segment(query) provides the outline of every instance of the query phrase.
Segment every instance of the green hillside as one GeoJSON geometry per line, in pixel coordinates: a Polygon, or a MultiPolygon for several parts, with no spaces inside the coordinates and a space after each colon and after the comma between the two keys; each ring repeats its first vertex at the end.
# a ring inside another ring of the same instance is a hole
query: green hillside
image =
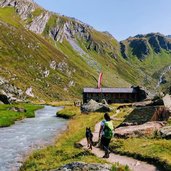
{"type": "MultiPolygon", "coordinates": [[[[128,87],[132,85],[136,85],[145,86],[152,90],[156,84],[160,74],[158,72],[163,69],[171,63],[170,53],[169,49],[163,49],[157,54],[147,41],[149,49],[147,54],[142,50],[140,55],[146,55],[143,59],[137,58],[140,47],[135,47],[139,40],[131,46],[131,40],[126,40],[121,43],[125,46],[125,50],[118,41],[106,32],[99,32],[90,26],[75,19],[63,16],[46,11],[31,1],[24,0],[20,1],[18,0],[13,3],[13,1],[7,2],[2,0],[0,3],[0,28],[1,32],[0,37],[0,80],[4,79],[8,81],[8,87],[14,86],[22,91],[24,98],[28,98],[35,101],[63,100],[80,99],[83,87],[96,87],[99,73],[103,71],[103,81],[102,83],[104,87],[128,87]],[[31,87],[33,96],[28,95],[25,91],[31,87]],[[124,52],[128,58],[123,57],[124,52]]],[[[17,95],[9,89],[5,89],[5,91],[17,95]]],[[[0,85],[0,90],[4,90],[2,85],[0,85]]]]}
{"type": "Polygon", "coordinates": [[[159,33],[149,33],[151,34],[143,35],[138,35],[134,37],[129,38],[120,44],[125,45],[125,50],[121,54],[126,56],[125,60],[132,64],[141,70],[146,76],[144,79],[144,86],[150,88],[152,85],[155,86],[150,89],[154,90],[152,89],[159,91],[164,91],[168,88],[168,84],[170,84],[170,77],[168,77],[169,71],[166,76],[167,78],[167,84],[161,84],[156,90],[157,82],[158,82],[161,75],[165,70],[167,67],[171,65],[171,40],[159,33]]]}

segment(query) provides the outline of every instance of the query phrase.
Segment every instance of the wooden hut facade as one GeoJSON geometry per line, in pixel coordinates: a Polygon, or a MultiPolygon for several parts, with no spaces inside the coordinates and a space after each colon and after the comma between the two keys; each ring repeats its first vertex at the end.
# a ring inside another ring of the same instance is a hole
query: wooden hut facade
{"type": "Polygon", "coordinates": [[[103,98],[104,99],[110,104],[113,103],[125,103],[141,101],[141,100],[146,98],[146,93],[138,87],[134,87],[130,88],[99,88],[101,89],[95,88],[84,88],[83,93],[83,103],[86,103],[92,99],[98,102],[101,102],[103,98]]]}

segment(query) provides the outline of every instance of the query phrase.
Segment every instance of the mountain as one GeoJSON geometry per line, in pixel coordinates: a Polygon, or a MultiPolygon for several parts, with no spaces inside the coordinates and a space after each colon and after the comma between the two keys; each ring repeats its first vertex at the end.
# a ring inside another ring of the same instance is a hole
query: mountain
{"type": "MultiPolygon", "coordinates": [[[[167,51],[171,51],[171,40],[163,35],[159,33],[149,33],[151,34],[143,35],[136,35],[135,37],[131,37],[126,40],[121,42],[122,49],[124,46],[128,46],[127,47],[132,49],[132,55],[136,56],[139,60],[143,60],[148,56],[154,52],[157,54],[161,53],[163,50],[167,51]]],[[[125,47],[125,51],[123,48],[123,50],[122,53],[125,58],[127,57],[125,56],[127,53],[125,47]]]]}
{"type": "Polygon", "coordinates": [[[0,38],[0,94],[5,94],[12,100],[26,99],[28,98],[35,101],[64,100],[79,99],[81,95],[83,87],[96,87],[99,73],[103,71],[103,87],[128,87],[132,85],[136,85],[145,86],[149,89],[156,84],[160,76],[159,72],[171,63],[170,50],[170,40],[164,36],[159,34],[150,35],[141,35],[130,38],[122,42],[118,42],[114,37],[107,32],[99,32],[92,27],[78,20],[47,11],[35,3],[31,0],[0,0],[0,27],[1,31],[0,38]]]}
{"type": "MultiPolygon", "coordinates": [[[[160,78],[163,74],[167,68],[169,68],[166,74],[170,73],[171,59],[171,39],[159,33],[149,33],[151,34],[141,35],[136,35],[135,37],[131,37],[121,42],[120,41],[121,48],[121,52],[124,59],[128,61],[132,64],[135,65],[145,73],[147,77],[144,83],[148,88],[152,85],[151,82],[160,78]],[[149,79],[148,76],[152,76],[149,79]]],[[[162,89],[159,89],[159,91],[165,91],[166,88],[167,90],[168,85],[166,86],[161,86],[162,89]]],[[[167,79],[167,83],[169,83],[170,83],[170,78],[167,79]]],[[[156,89],[156,86],[153,88],[156,89]]]]}

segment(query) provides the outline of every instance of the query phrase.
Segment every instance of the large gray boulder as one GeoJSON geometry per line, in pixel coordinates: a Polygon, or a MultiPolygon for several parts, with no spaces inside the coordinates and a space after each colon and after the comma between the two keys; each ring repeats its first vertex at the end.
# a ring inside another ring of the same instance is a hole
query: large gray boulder
{"type": "Polygon", "coordinates": [[[154,134],[154,132],[159,131],[164,125],[164,123],[162,122],[147,122],[147,123],[140,125],[130,126],[120,127],[116,129],[115,130],[115,136],[121,138],[140,137],[145,136],[150,136],[154,134]]]}
{"type": "Polygon", "coordinates": [[[163,97],[164,106],[169,109],[170,113],[171,111],[171,97],[168,93],[165,97],[163,97]]]}
{"type": "Polygon", "coordinates": [[[74,162],[69,164],[68,164],[61,167],[57,169],[53,170],[50,171],[110,171],[112,169],[112,165],[108,164],[89,164],[82,162],[74,162]]]}
{"type": "Polygon", "coordinates": [[[171,126],[166,126],[162,128],[161,127],[160,132],[162,137],[167,139],[171,139],[171,126]]]}
{"type": "Polygon", "coordinates": [[[99,103],[91,99],[88,103],[83,104],[81,107],[81,112],[85,113],[92,112],[109,112],[110,110],[109,106],[108,105],[108,104],[99,103]]]}

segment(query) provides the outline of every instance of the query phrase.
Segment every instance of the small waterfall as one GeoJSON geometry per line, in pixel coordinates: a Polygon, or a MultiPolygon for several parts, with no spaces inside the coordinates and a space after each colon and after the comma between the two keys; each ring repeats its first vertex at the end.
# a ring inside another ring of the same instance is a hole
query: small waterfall
{"type": "Polygon", "coordinates": [[[159,80],[156,87],[157,89],[165,80],[164,81],[164,76],[167,72],[171,71],[171,65],[167,67],[166,67],[162,73],[161,74],[159,78],[159,80]]]}

